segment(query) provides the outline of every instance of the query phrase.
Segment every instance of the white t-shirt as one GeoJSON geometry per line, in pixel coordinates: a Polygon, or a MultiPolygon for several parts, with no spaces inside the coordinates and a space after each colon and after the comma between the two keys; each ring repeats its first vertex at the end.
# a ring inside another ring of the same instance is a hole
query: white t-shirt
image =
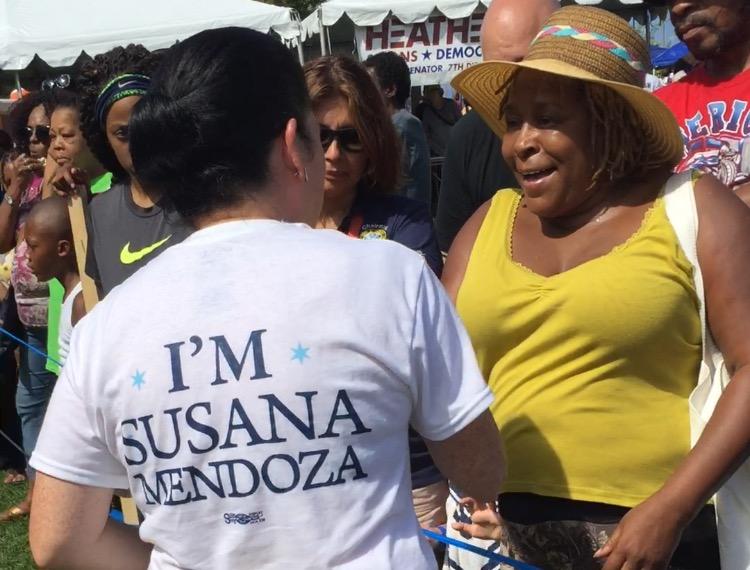
{"type": "Polygon", "coordinates": [[[435,561],[420,533],[411,502],[407,440],[409,422],[427,439],[443,440],[459,431],[489,407],[492,397],[477,367],[471,344],[439,282],[419,255],[393,242],[353,240],[338,232],[265,220],[228,222],[196,232],[184,242],[169,249],[115,290],[74,328],[70,354],[51,401],[31,465],[42,472],[74,483],[112,488],[129,488],[144,517],[140,538],[155,545],[149,569],[269,568],[434,569],[435,561]]]}
{"type": "Polygon", "coordinates": [[[73,327],[72,317],[74,302],[76,297],[82,290],[82,283],[79,281],[64,300],[61,307],[58,332],[59,361],[63,366],[68,356],[73,327]]]}

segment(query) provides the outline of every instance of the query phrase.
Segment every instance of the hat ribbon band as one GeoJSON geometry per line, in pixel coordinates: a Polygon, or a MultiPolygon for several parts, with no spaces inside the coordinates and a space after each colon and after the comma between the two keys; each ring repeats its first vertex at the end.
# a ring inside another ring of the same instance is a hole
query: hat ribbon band
{"type": "Polygon", "coordinates": [[[624,47],[606,36],[598,33],[580,29],[565,25],[553,25],[544,27],[536,37],[532,43],[532,45],[542,38],[550,36],[555,37],[565,37],[580,41],[584,41],[603,49],[607,50],[614,55],[623,60],[634,69],[640,72],[644,71],[643,64],[624,47]]]}

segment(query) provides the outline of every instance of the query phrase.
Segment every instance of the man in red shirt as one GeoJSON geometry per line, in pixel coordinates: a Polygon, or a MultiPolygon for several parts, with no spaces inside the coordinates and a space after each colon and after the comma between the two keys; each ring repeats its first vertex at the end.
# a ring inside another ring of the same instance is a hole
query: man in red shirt
{"type": "Polygon", "coordinates": [[[676,170],[696,169],[713,174],[729,187],[733,188],[746,203],[750,204],[750,0],[668,0],[672,22],[679,38],[686,43],[690,51],[700,63],[696,68],[681,80],[659,90],[655,93],[674,113],[680,126],[685,144],[685,155],[676,170]]]}

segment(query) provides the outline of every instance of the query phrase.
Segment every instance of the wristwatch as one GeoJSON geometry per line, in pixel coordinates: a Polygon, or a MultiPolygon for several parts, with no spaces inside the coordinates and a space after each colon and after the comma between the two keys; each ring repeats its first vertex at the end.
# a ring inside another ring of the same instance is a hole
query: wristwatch
{"type": "Polygon", "coordinates": [[[11,207],[15,204],[15,201],[11,195],[10,197],[10,194],[6,192],[3,198],[11,207]]]}

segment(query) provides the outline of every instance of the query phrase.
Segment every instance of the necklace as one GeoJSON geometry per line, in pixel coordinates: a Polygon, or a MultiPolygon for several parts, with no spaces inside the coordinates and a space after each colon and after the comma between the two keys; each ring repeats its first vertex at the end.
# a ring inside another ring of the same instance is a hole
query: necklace
{"type": "MultiPolygon", "coordinates": [[[[547,219],[547,222],[567,231],[575,231],[583,227],[588,223],[601,223],[611,207],[611,204],[605,204],[595,216],[589,219],[590,220],[579,225],[578,223],[568,226],[563,222],[562,224],[560,219],[556,220],[552,219],[547,219]]],[[[526,207],[525,202],[525,195],[522,195],[522,199],[521,203],[523,207],[526,207]]],[[[565,218],[561,219],[565,221],[565,218]]]]}
{"type": "Polygon", "coordinates": [[[601,211],[593,220],[594,223],[599,223],[609,210],[611,205],[607,204],[601,211]]]}

